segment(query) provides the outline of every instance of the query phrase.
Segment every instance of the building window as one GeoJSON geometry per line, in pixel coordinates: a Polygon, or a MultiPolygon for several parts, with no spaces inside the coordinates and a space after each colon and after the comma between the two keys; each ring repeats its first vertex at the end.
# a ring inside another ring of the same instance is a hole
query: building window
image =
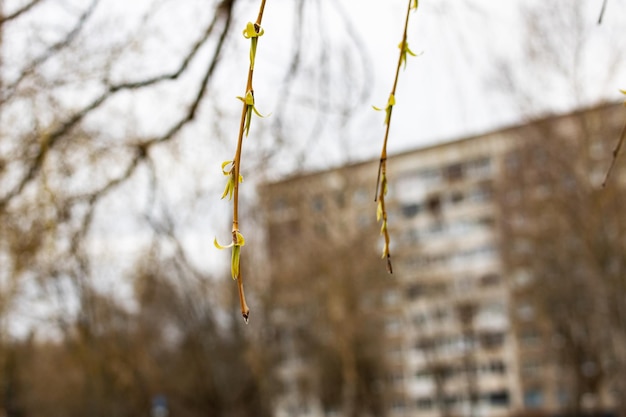
{"type": "Polygon", "coordinates": [[[467,163],[467,170],[469,175],[476,177],[481,177],[488,176],[491,172],[492,165],[491,161],[488,157],[482,157],[471,161],[467,163]]]}
{"type": "MultiPolygon", "coordinates": [[[[571,400],[571,396],[567,389],[563,387],[559,387],[558,391],[557,392],[557,399],[558,403],[561,407],[565,407],[569,405],[571,400]]],[[[621,394],[617,392],[614,392],[614,398],[620,398],[621,394]]]]}
{"type": "Polygon", "coordinates": [[[423,286],[420,284],[411,284],[406,290],[406,295],[409,300],[413,300],[420,297],[423,293],[423,286]]]}
{"type": "Polygon", "coordinates": [[[509,153],[505,158],[505,166],[508,173],[512,174],[516,174],[519,169],[521,165],[521,159],[518,151],[516,151],[509,153]]]}
{"type": "Polygon", "coordinates": [[[510,403],[509,392],[505,390],[499,391],[492,392],[487,395],[487,399],[489,403],[493,406],[503,407],[507,407],[510,403]]]}
{"type": "Polygon", "coordinates": [[[429,338],[425,338],[421,340],[418,340],[415,346],[416,350],[423,352],[430,351],[431,351],[435,348],[436,344],[435,340],[429,338]]]}
{"type": "Polygon", "coordinates": [[[312,211],[316,212],[320,212],[324,210],[325,205],[324,204],[324,200],[322,196],[315,196],[312,200],[311,207],[312,211]]]}
{"type": "Polygon", "coordinates": [[[342,415],[340,411],[337,409],[329,409],[325,411],[325,417],[339,417],[342,415]]]}
{"type": "Polygon", "coordinates": [[[491,200],[493,193],[493,188],[490,182],[486,181],[469,191],[468,196],[468,200],[475,202],[486,202],[491,200]]]}
{"type": "Polygon", "coordinates": [[[541,364],[539,361],[535,360],[526,360],[522,365],[522,369],[521,369],[523,376],[529,378],[533,378],[539,376],[541,372],[541,364]]]}
{"type": "Polygon", "coordinates": [[[453,191],[450,195],[450,202],[453,204],[458,204],[462,202],[464,198],[464,196],[462,192],[460,191],[453,191]]]}
{"type": "Polygon", "coordinates": [[[405,218],[411,218],[418,214],[421,210],[421,206],[420,205],[416,203],[411,203],[413,204],[406,204],[402,205],[401,209],[402,213],[405,218]]]}
{"type": "Polygon", "coordinates": [[[335,193],[335,199],[336,203],[339,208],[344,208],[346,204],[345,192],[343,191],[339,191],[335,193]]]}
{"type": "Polygon", "coordinates": [[[416,313],[418,314],[414,315],[412,320],[414,325],[420,327],[418,326],[423,326],[426,322],[426,315],[422,313],[416,313]]]}
{"type": "Polygon", "coordinates": [[[437,309],[433,311],[432,317],[434,321],[440,321],[438,322],[444,321],[448,319],[448,311],[442,308],[437,308],[437,309]]]}
{"type": "Polygon", "coordinates": [[[495,361],[491,361],[489,364],[489,369],[491,373],[498,374],[505,374],[506,372],[506,366],[503,361],[497,360],[495,361]]]}
{"type": "Polygon", "coordinates": [[[493,273],[492,273],[481,276],[479,280],[481,286],[484,287],[491,287],[499,285],[501,281],[501,279],[500,275],[493,273]]]}
{"type": "Polygon", "coordinates": [[[459,180],[463,178],[463,165],[459,163],[460,164],[453,164],[446,167],[445,172],[446,179],[449,181],[455,181],[459,180]]]}
{"type": "Polygon", "coordinates": [[[532,347],[537,346],[541,343],[541,338],[538,332],[534,329],[527,329],[522,333],[520,338],[521,340],[521,344],[525,347],[532,347]]]}
{"type": "Polygon", "coordinates": [[[404,401],[400,400],[395,400],[394,402],[393,400],[392,407],[393,411],[397,412],[401,412],[405,410],[405,405],[404,401]]]}
{"type": "Polygon", "coordinates": [[[406,229],[402,234],[401,232],[400,238],[403,243],[410,244],[414,244],[418,242],[419,240],[419,234],[418,230],[412,228],[408,228],[410,229],[406,229]]]}
{"type": "Polygon", "coordinates": [[[283,211],[288,208],[288,205],[286,200],[284,197],[280,197],[273,201],[272,206],[272,211],[276,214],[282,214],[283,211]]]}
{"type": "Polygon", "coordinates": [[[383,301],[385,305],[393,305],[397,304],[400,300],[400,294],[395,290],[389,290],[384,293],[383,297],[383,301]]]}
{"type": "Polygon", "coordinates": [[[520,320],[525,321],[529,321],[533,319],[534,317],[534,310],[533,306],[527,303],[520,305],[517,309],[517,316],[520,320]]]}
{"type": "Polygon", "coordinates": [[[417,401],[417,408],[421,410],[430,410],[433,406],[433,401],[431,398],[425,397],[423,398],[419,398],[417,401]]]}
{"type": "Polygon", "coordinates": [[[389,381],[392,385],[396,386],[400,386],[403,384],[404,380],[404,375],[401,373],[394,373],[390,375],[389,376],[389,381]]]}
{"type": "Polygon", "coordinates": [[[549,157],[548,152],[544,149],[536,147],[533,147],[533,154],[532,156],[534,161],[533,162],[538,166],[544,166],[549,163],[549,157]]]}
{"type": "Polygon", "coordinates": [[[496,317],[502,317],[507,315],[507,311],[505,305],[500,301],[492,301],[483,305],[481,309],[481,313],[487,316],[496,317]]]}
{"type": "Polygon", "coordinates": [[[513,275],[513,279],[515,283],[518,287],[523,287],[527,285],[532,281],[532,277],[530,273],[526,270],[522,269],[517,269],[514,273],[513,275]]]}
{"type": "Polygon", "coordinates": [[[544,402],[543,395],[542,391],[538,389],[529,389],[524,392],[524,406],[528,408],[538,408],[542,407],[544,402]]]}
{"type": "MultiPolygon", "coordinates": [[[[510,189],[505,192],[504,196],[506,203],[511,205],[515,205],[522,201],[523,194],[520,189],[510,189]]],[[[518,214],[517,216],[521,219],[511,219],[511,223],[515,225],[523,225],[524,221],[522,216],[518,214]]]]}
{"type": "Polygon", "coordinates": [[[491,332],[489,333],[485,333],[480,335],[481,345],[486,349],[493,349],[501,347],[504,343],[505,336],[504,333],[498,332],[491,332]]]}
{"type": "Polygon", "coordinates": [[[419,178],[427,185],[432,185],[436,184],[441,181],[441,172],[440,170],[435,168],[430,168],[432,169],[426,169],[422,171],[418,174],[419,178]]]}
{"type": "Polygon", "coordinates": [[[456,293],[461,294],[466,294],[472,290],[474,283],[472,278],[470,277],[459,277],[459,278],[455,280],[455,289],[456,293]]]}
{"type": "Polygon", "coordinates": [[[495,219],[491,217],[482,217],[477,220],[478,225],[485,228],[490,229],[494,228],[495,223],[495,219]]]}
{"type": "MultiPolygon", "coordinates": [[[[448,290],[448,286],[447,284],[443,282],[438,282],[440,283],[433,283],[429,285],[426,287],[427,291],[428,294],[432,296],[441,296],[447,294],[448,290]]],[[[439,311],[438,315],[442,314],[439,311]]]]}
{"type": "Polygon", "coordinates": [[[396,319],[389,319],[385,324],[385,329],[387,333],[391,334],[399,332],[401,328],[401,323],[396,319]]]}
{"type": "Polygon", "coordinates": [[[416,374],[416,378],[421,380],[428,379],[432,377],[432,373],[430,370],[426,369],[421,369],[423,370],[419,370],[416,374]]]}
{"type": "Polygon", "coordinates": [[[441,213],[442,206],[441,199],[440,195],[432,195],[427,198],[426,205],[428,209],[431,214],[437,215],[441,213]]]}
{"type": "Polygon", "coordinates": [[[438,235],[443,235],[446,230],[446,228],[444,224],[440,221],[436,221],[430,225],[426,231],[426,234],[432,237],[436,237],[438,235]]]}
{"type": "Polygon", "coordinates": [[[452,396],[446,396],[444,399],[444,404],[449,407],[451,407],[460,402],[460,397],[455,395],[450,395],[452,396]]]}
{"type": "Polygon", "coordinates": [[[318,236],[322,237],[326,237],[328,234],[328,232],[326,223],[318,222],[314,225],[314,228],[315,232],[318,236]]]}

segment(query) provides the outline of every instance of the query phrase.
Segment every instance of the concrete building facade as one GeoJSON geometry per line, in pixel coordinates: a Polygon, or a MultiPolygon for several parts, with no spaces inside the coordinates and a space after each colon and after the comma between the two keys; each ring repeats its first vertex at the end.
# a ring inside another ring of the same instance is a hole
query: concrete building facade
{"type": "MultiPolygon", "coordinates": [[[[499,182],[508,165],[514,163],[514,151],[524,137],[535,135],[536,127],[531,123],[485,134],[419,149],[392,156],[388,161],[389,191],[387,201],[395,285],[385,292],[385,327],[388,399],[388,411],[390,416],[462,416],[500,417],[531,410],[553,413],[560,409],[562,397],[555,367],[535,360],[542,357],[544,338],[538,333],[541,326],[527,326],[534,319],[533,307],[518,296],[519,270],[514,277],[502,257],[502,207],[499,203],[502,193],[499,182]],[[536,378],[543,380],[540,385],[532,383],[536,378]]],[[[369,161],[320,172],[300,175],[265,186],[264,192],[270,214],[268,222],[269,247],[291,235],[318,235],[341,239],[370,229],[375,220],[374,190],[378,161],[369,161]]],[[[567,130],[576,114],[542,120],[558,129],[567,130]]],[[[592,110],[616,122],[620,120],[615,105],[592,110]]],[[[357,257],[376,256],[380,248],[373,247],[371,252],[357,257]]],[[[384,263],[380,261],[381,280],[387,279],[384,263]]]]}

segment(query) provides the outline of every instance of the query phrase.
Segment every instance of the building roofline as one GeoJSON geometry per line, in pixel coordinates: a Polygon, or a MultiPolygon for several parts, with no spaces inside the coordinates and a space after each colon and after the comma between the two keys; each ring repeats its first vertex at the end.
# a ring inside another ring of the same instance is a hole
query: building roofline
{"type": "MultiPolygon", "coordinates": [[[[590,112],[600,111],[624,105],[620,102],[603,102],[594,106],[582,107],[569,112],[561,113],[547,113],[536,118],[531,118],[525,121],[494,128],[483,132],[448,140],[445,139],[439,142],[409,149],[396,153],[388,155],[388,160],[409,155],[416,153],[458,145],[462,143],[472,141],[478,138],[496,134],[506,134],[548,122],[575,116],[590,112]]],[[[372,163],[378,160],[376,157],[364,160],[336,166],[324,169],[301,172],[289,175],[276,181],[272,181],[262,184],[262,186],[275,185],[287,183],[296,180],[303,179],[354,168],[372,163]]]]}

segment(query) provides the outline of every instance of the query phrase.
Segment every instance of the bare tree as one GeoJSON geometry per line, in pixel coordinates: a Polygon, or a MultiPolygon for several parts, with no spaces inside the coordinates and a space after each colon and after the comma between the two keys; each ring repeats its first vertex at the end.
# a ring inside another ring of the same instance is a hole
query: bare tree
{"type": "MultiPolygon", "coordinates": [[[[548,3],[525,4],[520,11],[520,48],[506,50],[500,60],[496,59],[493,71],[488,77],[490,86],[500,91],[506,104],[517,114],[530,119],[542,117],[547,113],[559,113],[580,108],[593,106],[619,97],[619,76],[624,70],[623,38],[619,35],[623,17],[620,9],[614,9],[610,15],[611,19],[599,27],[596,22],[598,6],[580,3],[573,6],[565,1],[559,0],[548,3]]],[[[622,7],[616,3],[614,7],[622,7]]]]}
{"type": "MultiPolygon", "coordinates": [[[[218,153],[231,111],[222,99],[223,77],[238,62],[228,50],[238,51],[233,39],[242,33],[234,25],[236,11],[246,10],[246,3],[237,0],[193,1],[182,7],[174,1],[150,1],[136,14],[117,10],[100,0],[0,2],[0,256],[3,266],[0,276],[0,359],[2,388],[15,387],[12,366],[17,362],[25,372],[19,376],[29,383],[39,376],[34,367],[48,359],[66,366],[73,376],[60,383],[55,366],[36,385],[40,388],[20,399],[25,410],[36,413],[53,403],[62,415],[141,415],[158,385],[172,397],[172,408],[194,414],[263,415],[269,410],[271,388],[262,399],[258,391],[265,388],[263,355],[254,356],[254,367],[243,358],[249,354],[250,340],[236,327],[224,327],[223,310],[232,306],[218,303],[223,289],[214,287],[196,253],[213,239],[208,235],[197,245],[197,226],[211,211],[220,194],[211,173],[220,181],[218,153]],[[33,341],[36,355],[15,361],[8,328],[17,304],[22,304],[32,290],[37,301],[54,307],[54,313],[38,321],[63,343],[33,341]],[[162,290],[157,301],[150,299],[147,288],[128,290],[145,282],[162,290]],[[136,258],[150,260],[149,268],[128,273],[136,258]],[[224,347],[228,350],[220,361],[210,360],[210,355],[224,347]],[[231,375],[241,379],[223,385],[234,366],[241,366],[231,375]],[[174,330],[179,356],[165,329],[174,330]],[[171,364],[161,370],[156,364],[160,359],[171,364]],[[56,386],[47,396],[43,385],[56,386]],[[215,163],[214,170],[207,169],[207,160],[215,163]],[[113,400],[128,395],[127,403],[113,400]],[[79,391],[79,398],[68,398],[79,391]]],[[[344,85],[331,75],[332,60],[316,58],[338,47],[345,52],[346,68],[364,56],[348,47],[355,40],[353,27],[347,26],[348,45],[313,38],[312,24],[320,24],[329,9],[342,14],[332,3],[301,1],[294,5],[295,20],[311,31],[295,30],[286,54],[293,59],[287,68],[271,67],[286,92],[276,113],[274,130],[283,138],[290,119],[285,110],[302,104],[315,118],[311,138],[324,124],[325,112],[341,107],[346,118],[352,94],[363,95],[362,77],[352,77],[344,85]],[[324,86],[315,94],[305,88],[317,83],[324,86]],[[306,18],[306,11],[317,8],[315,20],[306,18]],[[342,88],[335,97],[329,84],[342,88]]],[[[261,171],[282,141],[259,140],[259,157],[252,162],[251,172],[261,171]]],[[[306,155],[305,147],[293,152],[306,155]]]]}
{"type": "Polygon", "coordinates": [[[626,263],[623,236],[625,224],[621,208],[624,202],[623,170],[606,190],[600,187],[610,152],[606,153],[621,125],[621,113],[616,106],[606,106],[550,122],[540,123],[524,131],[517,140],[518,144],[506,159],[505,175],[500,193],[503,210],[503,248],[508,268],[519,281],[514,283],[518,305],[537,309],[536,321],[548,327],[548,338],[556,342],[544,345],[546,362],[550,357],[563,373],[560,389],[562,400],[569,398],[568,405],[577,416],[584,407],[611,408],[619,398],[607,399],[623,378],[623,343],[625,329],[621,309],[624,302],[623,280],[626,263]]]}
{"type": "Polygon", "coordinates": [[[500,196],[503,207],[504,234],[502,244],[515,289],[518,304],[515,312],[518,337],[541,340],[544,351],[522,359],[522,384],[531,397],[534,392],[543,390],[543,405],[555,407],[569,408],[578,414],[596,407],[612,408],[617,399],[607,400],[607,393],[624,372],[619,366],[624,326],[618,323],[620,314],[613,313],[608,306],[621,304],[619,284],[622,272],[623,242],[616,234],[623,226],[617,205],[621,204],[623,179],[616,179],[604,192],[599,188],[610,163],[611,152],[620,134],[624,115],[617,107],[606,104],[606,98],[618,93],[617,76],[623,70],[622,39],[612,38],[620,15],[614,15],[599,28],[596,19],[598,10],[582,4],[571,7],[563,2],[527,5],[524,15],[524,43],[516,58],[497,67],[498,88],[506,92],[510,104],[520,113],[531,118],[578,108],[588,109],[553,123],[546,121],[521,130],[513,150],[507,159],[500,196]],[[530,370],[540,369],[534,381],[523,373],[525,359],[530,370]]]}
{"type": "Polygon", "coordinates": [[[322,183],[304,187],[286,182],[263,187],[263,206],[269,232],[267,243],[271,269],[268,281],[264,282],[263,315],[276,359],[272,370],[286,386],[281,394],[287,408],[295,413],[302,412],[301,408],[320,407],[323,412],[337,412],[347,416],[385,416],[393,394],[386,386],[394,371],[387,357],[398,336],[388,332],[399,321],[397,306],[385,302],[385,294],[396,291],[398,283],[385,277],[385,272],[378,267],[378,258],[361,256],[375,248],[376,226],[371,218],[359,231],[352,226],[358,211],[353,194],[364,184],[354,184],[349,177],[338,173],[336,185],[322,183]],[[372,232],[361,235],[364,229],[372,232]]]}

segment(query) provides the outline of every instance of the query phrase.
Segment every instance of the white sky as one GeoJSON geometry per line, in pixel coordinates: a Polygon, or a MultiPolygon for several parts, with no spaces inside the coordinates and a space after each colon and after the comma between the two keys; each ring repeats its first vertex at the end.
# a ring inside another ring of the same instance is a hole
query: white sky
{"type": "MultiPolygon", "coordinates": [[[[423,52],[422,56],[410,59],[400,78],[389,146],[393,152],[486,131],[523,120],[532,112],[566,111],[579,106],[592,104],[603,98],[620,99],[619,89],[626,85],[625,61],[623,56],[617,58],[617,69],[609,70],[610,58],[623,53],[625,44],[623,29],[626,25],[626,1],[610,0],[602,26],[596,26],[601,0],[579,0],[582,7],[581,32],[567,34],[567,29],[576,25],[568,20],[573,10],[571,1],[561,0],[551,2],[551,7],[540,1],[443,0],[431,1],[422,0],[418,12],[410,17],[409,44],[414,52],[423,52]],[[523,53],[528,37],[521,10],[522,6],[547,18],[558,12],[562,17],[547,36],[560,45],[556,53],[566,63],[566,76],[546,67],[551,63],[530,63],[523,53]],[[508,90],[497,82],[500,64],[506,62],[513,68],[514,90],[508,90]],[[577,36],[585,42],[577,62],[567,62],[576,47],[577,36]],[[572,75],[578,77],[577,93],[572,75]],[[541,12],[543,6],[554,9],[541,12]]],[[[371,104],[384,105],[390,91],[396,63],[406,4],[405,0],[341,0],[342,7],[350,14],[361,35],[372,63],[371,95],[349,130],[350,158],[375,158],[382,142],[382,114],[371,111],[371,104]]],[[[281,41],[272,37],[273,31],[290,18],[282,0],[268,2],[265,19],[266,33],[259,54],[264,57],[263,49],[281,41]]],[[[332,23],[326,29],[336,36],[342,36],[332,23]]],[[[324,145],[319,145],[325,162],[336,160],[323,152],[324,145]]],[[[328,141],[332,143],[336,139],[329,136],[328,141]]]]}
{"type": "MultiPolygon", "coordinates": [[[[609,71],[610,59],[626,52],[626,40],[622,33],[626,23],[626,0],[609,0],[603,25],[595,25],[603,0],[552,0],[548,2],[537,0],[422,0],[418,11],[412,14],[408,39],[411,49],[424,55],[410,59],[400,78],[389,146],[393,152],[482,132],[522,120],[530,110],[566,110],[582,105],[593,104],[601,98],[619,99],[618,89],[626,86],[624,58],[619,56],[617,68],[609,71]],[[573,81],[550,69],[551,63],[541,65],[529,61],[522,52],[533,37],[527,35],[521,7],[553,21],[554,29],[542,37],[560,45],[554,53],[566,61],[575,51],[579,38],[588,45],[580,51],[578,62],[568,62],[566,70],[578,77],[578,92],[572,91],[573,81]],[[505,89],[498,79],[503,63],[513,68],[513,89],[505,89]],[[579,27],[572,22],[573,3],[583,10],[579,27]]],[[[363,81],[363,72],[354,61],[355,73],[341,74],[342,45],[350,44],[339,18],[337,4],[350,17],[368,57],[368,99],[357,104],[356,117],[339,130],[330,120],[311,142],[306,120],[312,116],[301,107],[291,105],[286,117],[291,121],[291,140],[317,158],[310,158],[308,168],[322,167],[350,160],[376,157],[382,141],[382,114],[372,111],[371,105],[384,106],[391,88],[407,0],[319,0],[309,2],[304,32],[306,72],[316,72],[315,61],[323,52],[318,39],[329,38],[327,50],[336,79],[354,78],[358,87],[363,81]],[[320,27],[315,15],[318,7],[323,18],[320,27]]],[[[207,19],[211,12],[205,1],[193,0],[108,0],[100,4],[90,41],[97,46],[121,42],[148,10],[157,10],[158,18],[152,21],[151,37],[133,45],[119,67],[124,79],[161,71],[184,53],[200,26],[199,22],[207,19]]],[[[268,0],[264,17],[265,34],[259,44],[255,84],[258,108],[265,113],[274,112],[280,99],[278,86],[287,68],[292,42],[294,0],[268,0]]],[[[233,97],[243,95],[248,43],[243,37],[237,36],[230,39],[223,67],[212,87],[211,99],[229,119],[220,124],[225,132],[236,131],[240,103],[233,97]]],[[[193,93],[196,80],[146,94],[145,101],[158,102],[158,106],[135,106],[121,111],[133,115],[137,126],[157,128],[180,111],[193,93]]],[[[232,31],[239,33],[247,21],[255,19],[259,1],[247,0],[237,11],[232,31]]],[[[201,125],[212,110],[207,106],[190,134],[214,134],[201,125]]],[[[271,118],[253,121],[253,132],[258,135],[275,122],[271,118]]],[[[272,139],[261,135],[259,146],[267,151],[276,146],[272,139]]],[[[84,5],[87,0],[63,0],[67,10],[73,4],[84,5]]],[[[123,123],[109,126],[126,135],[123,123]]],[[[196,67],[196,74],[203,70],[202,57],[196,67]]],[[[5,0],[8,9],[19,0],[5,0]]],[[[51,0],[49,7],[60,3],[51,0]]]]}
{"type": "MultiPolygon", "coordinates": [[[[409,43],[414,52],[424,52],[420,57],[410,59],[406,70],[401,73],[393,119],[390,146],[392,152],[484,131],[524,119],[519,107],[521,98],[532,101],[532,109],[553,109],[561,111],[596,102],[601,98],[619,99],[618,89],[626,86],[625,58],[619,56],[617,68],[610,70],[609,58],[625,54],[626,0],[609,0],[603,25],[595,25],[603,0],[552,0],[548,2],[537,0],[422,0],[418,11],[411,16],[409,43]],[[554,54],[565,57],[575,54],[577,37],[588,45],[579,52],[579,61],[567,63],[568,71],[578,77],[578,88],[585,91],[574,94],[571,79],[555,79],[549,63],[543,66],[528,61],[522,52],[532,37],[526,35],[521,11],[523,6],[527,10],[543,11],[540,17],[554,19],[553,30],[544,37],[560,46],[554,54]],[[515,70],[514,90],[497,89],[499,66],[505,62],[515,70]],[[570,18],[575,5],[582,5],[582,22],[577,29],[570,18]]],[[[384,106],[391,87],[407,0],[319,0],[309,2],[306,12],[309,16],[303,29],[306,49],[310,49],[308,72],[316,71],[313,60],[321,54],[319,40],[323,35],[329,39],[328,55],[336,70],[341,68],[341,45],[349,41],[338,17],[337,4],[348,14],[359,35],[369,61],[367,86],[370,94],[366,101],[358,104],[357,117],[342,131],[327,129],[322,131],[310,150],[312,154],[320,153],[322,162],[333,164],[346,160],[376,157],[382,139],[382,114],[371,111],[371,105],[384,106]],[[318,7],[324,17],[319,28],[314,15],[318,7]]],[[[203,0],[106,0],[100,4],[87,44],[95,51],[108,45],[126,42],[125,36],[133,31],[143,14],[156,9],[160,16],[152,22],[151,38],[132,45],[119,68],[124,79],[161,71],[184,53],[200,24],[212,12],[203,0]]],[[[286,70],[290,53],[294,0],[268,0],[263,25],[267,31],[259,44],[256,80],[257,104],[263,113],[273,112],[279,99],[277,87],[286,70]]],[[[243,94],[248,42],[241,37],[233,37],[211,97],[236,126],[240,103],[232,97],[243,94]]],[[[147,100],[159,102],[157,106],[135,106],[131,109],[137,125],[159,126],[189,101],[195,81],[158,92],[147,100]]],[[[50,0],[44,3],[49,9],[42,18],[49,21],[54,14],[65,20],[68,12],[85,6],[87,0],[50,0]]],[[[247,21],[255,19],[259,1],[247,0],[237,11],[233,31],[239,33],[247,21]]],[[[287,115],[294,123],[292,141],[302,141],[306,130],[298,131],[298,124],[309,115],[296,106],[287,115]]],[[[337,78],[354,77],[358,86],[362,81],[362,70],[355,74],[333,74],[337,78]]],[[[274,122],[270,117],[253,125],[262,130],[274,122]]],[[[21,0],[5,0],[5,7],[11,11],[21,0]]],[[[21,55],[25,45],[16,45],[15,56],[21,55]]],[[[110,126],[125,134],[122,123],[110,126]]],[[[271,138],[259,141],[271,148],[271,138]]],[[[227,132],[234,128],[222,123],[227,132]]],[[[203,69],[199,63],[195,72],[203,69]]]]}

